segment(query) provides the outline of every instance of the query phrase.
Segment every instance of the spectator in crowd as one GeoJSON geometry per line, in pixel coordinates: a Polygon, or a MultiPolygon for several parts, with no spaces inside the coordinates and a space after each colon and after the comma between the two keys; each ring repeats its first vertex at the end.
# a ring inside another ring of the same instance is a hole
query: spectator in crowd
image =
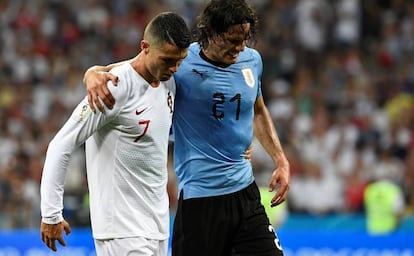
{"type": "MultiPolygon", "coordinates": [[[[395,181],[394,170],[391,168],[379,168],[372,177],[372,181],[366,187],[364,193],[364,202],[367,219],[366,222],[367,231],[371,234],[377,235],[393,233],[398,227],[404,213],[405,203],[402,188],[395,181]]],[[[382,154],[387,154],[385,149],[382,154]]]]}

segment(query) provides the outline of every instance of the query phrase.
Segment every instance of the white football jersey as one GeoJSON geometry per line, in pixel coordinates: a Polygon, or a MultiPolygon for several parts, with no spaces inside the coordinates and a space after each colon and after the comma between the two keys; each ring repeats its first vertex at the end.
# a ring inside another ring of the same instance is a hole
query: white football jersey
{"type": "Polygon", "coordinates": [[[93,235],[95,239],[105,239],[141,236],[153,239],[167,239],[169,234],[169,210],[167,188],[167,154],[169,133],[172,120],[175,92],[175,83],[173,78],[161,83],[158,87],[152,88],[128,63],[115,68],[110,72],[118,76],[118,87],[108,81],[108,86],[116,101],[113,110],[106,109],[106,113],[92,113],[86,98],[79,104],[69,119],[49,144],[42,177],[41,188],[41,202],[42,220],[46,223],[53,224],[62,220],[64,182],[69,158],[76,148],[85,143],[86,147],[86,161],[88,184],[90,195],[90,209],[93,235]]]}

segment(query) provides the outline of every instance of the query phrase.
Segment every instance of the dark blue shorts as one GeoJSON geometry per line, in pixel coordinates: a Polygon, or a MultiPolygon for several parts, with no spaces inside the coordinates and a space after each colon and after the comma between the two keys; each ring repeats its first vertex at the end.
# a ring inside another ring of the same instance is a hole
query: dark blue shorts
{"type": "Polygon", "coordinates": [[[181,191],[175,220],[172,241],[172,256],[278,256],[282,256],[283,254],[279,241],[275,232],[269,221],[264,208],[260,200],[260,194],[257,186],[254,182],[246,188],[240,191],[226,195],[183,200],[183,195],[181,191]]]}

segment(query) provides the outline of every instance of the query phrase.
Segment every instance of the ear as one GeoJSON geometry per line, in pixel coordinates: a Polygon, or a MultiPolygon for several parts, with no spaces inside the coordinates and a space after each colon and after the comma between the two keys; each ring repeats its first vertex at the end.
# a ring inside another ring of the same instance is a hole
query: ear
{"type": "Polygon", "coordinates": [[[141,50],[145,53],[147,54],[149,52],[150,44],[147,40],[142,40],[140,43],[141,47],[141,50]]]}

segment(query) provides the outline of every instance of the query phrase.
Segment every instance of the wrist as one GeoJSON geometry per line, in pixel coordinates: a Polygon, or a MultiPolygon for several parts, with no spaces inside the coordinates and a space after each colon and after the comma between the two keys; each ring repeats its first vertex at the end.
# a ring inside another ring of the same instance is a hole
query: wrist
{"type": "Polygon", "coordinates": [[[59,215],[58,216],[48,217],[42,217],[42,221],[43,223],[52,225],[57,224],[63,221],[63,216],[59,215]]]}

